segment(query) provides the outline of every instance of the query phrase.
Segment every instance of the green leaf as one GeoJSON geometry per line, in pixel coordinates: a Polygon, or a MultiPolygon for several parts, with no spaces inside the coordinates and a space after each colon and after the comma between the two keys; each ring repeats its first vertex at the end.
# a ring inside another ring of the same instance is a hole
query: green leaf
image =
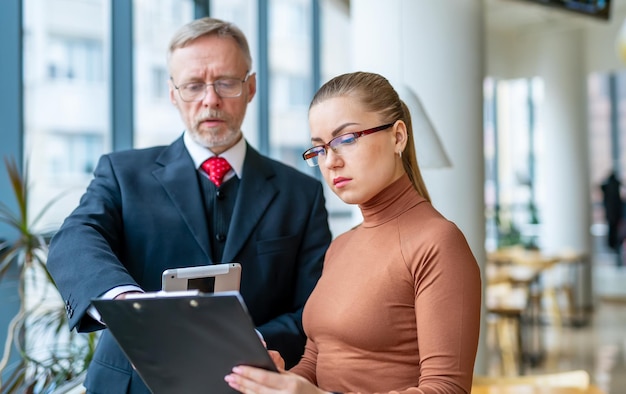
{"type": "MultiPolygon", "coordinates": [[[[25,303],[22,297],[26,281],[34,281],[43,278],[45,283],[30,282],[38,288],[57,291],[54,282],[47,269],[48,243],[52,233],[36,231],[34,227],[44,215],[65,193],[61,193],[47,201],[39,212],[29,221],[28,212],[29,185],[27,176],[21,174],[15,159],[4,158],[4,162],[17,207],[14,211],[5,202],[0,202],[0,222],[9,225],[17,234],[16,239],[0,241],[0,281],[12,267],[17,267],[19,276],[18,291],[22,302],[19,312],[8,331],[14,346],[4,350],[10,353],[13,349],[21,355],[18,363],[10,366],[13,370],[0,384],[3,394],[22,393],[49,393],[65,382],[78,376],[83,376],[93,356],[98,337],[96,333],[80,334],[70,331],[62,300],[51,309],[48,302],[34,302],[35,306],[25,311],[25,303]],[[41,345],[37,342],[37,349],[28,343],[29,338],[52,338],[41,345]],[[33,273],[43,273],[42,277],[33,273]]],[[[0,367],[0,375],[9,366],[4,364],[7,354],[4,354],[0,367]]]]}

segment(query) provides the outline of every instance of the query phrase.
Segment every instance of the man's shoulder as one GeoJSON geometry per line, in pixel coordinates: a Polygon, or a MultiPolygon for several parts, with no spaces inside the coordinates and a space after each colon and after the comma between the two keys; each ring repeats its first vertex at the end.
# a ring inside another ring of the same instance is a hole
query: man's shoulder
{"type": "Polygon", "coordinates": [[[286,177],[291,179],[300,181],[305,182],[312,182],[319,183],[319,180],[309,174],[305,173],[299,169],[293,166],[277,160],[271,158],[265,157],[267,159],[274,170],[280,177],[286,177]]]}
{"type": "Polygon", "coordinates": [[[253,167],[259,169],[258,166],[265,166],[270,169],[279,178],[291,179],[291,181],[310,183],[308,182],[319,183],[319,180],[313,176],[302,171],[294,166],[270,157],[256,151],[256,158],[253,160],[259,160],[255,163],[253,163],[253,167]]]}
{"type": "Polygon", "coordinates": [[[125,160],[131,158],[146,158],[157,157],[169,146],[152,146],[154,147],[140,148],[136,148],[117,151],[109,153],[105,155],[111,158],[111,160],[125,160]]]}
{"type": "Polygon", "coordinates": [[[114,167],[122,167],[131,166],[135,168],[142,166],[162,165],[179,159],[185,152],[184,145],[180,142],[176,141],[170,145],[162,145],[143,148],[136,148],[117,151],[103,155],[103,157],[109,160],[114,167]]]}

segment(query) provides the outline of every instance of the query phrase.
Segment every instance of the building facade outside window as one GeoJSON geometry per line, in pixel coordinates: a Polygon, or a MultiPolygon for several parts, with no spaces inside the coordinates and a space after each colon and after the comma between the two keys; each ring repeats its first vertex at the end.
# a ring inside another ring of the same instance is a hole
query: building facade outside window
{"type": "Polygon", "coordinates": [[[54,196],[60,194],[64,196],[41,222],[42,227],[56,229],[77,203],[92,175],[95,162],[100,155],[110,150],[109,89],[108,83],[110,50],[109,46],[110,26],[109,16],[110,0],[23,0],[24,31],[24,147],[31,187],[30,211],[36,213],[54,196]]]}
{"type": "Polygon", "coordinates": [[[166,52],[171,37],[178,28],[194,18],[193,0],[161,0],[155,1],[133,0],[133,28],[134,32],[133,43],[134,68],[133,72],[134,84],[134,122],[133,139],[135,148],[142,148],[157,145],[166,145],[170,143],[182,134],[184,127],[178,113],[169,99],[168,82],[169,76],[166,65],[166,52]]]}

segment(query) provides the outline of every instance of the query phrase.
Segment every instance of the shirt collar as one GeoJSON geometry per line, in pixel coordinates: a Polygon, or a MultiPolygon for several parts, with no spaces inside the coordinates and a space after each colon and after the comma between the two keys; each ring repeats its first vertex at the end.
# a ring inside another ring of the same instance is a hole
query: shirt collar
{"type": "MultiPolygon", "coordinates": [[[[245,138],[242,137],[237,143],[219,156],[224,158],[228,161],[232,168],[229,172],[234,171],[234,174],[241,178],[243,168],[243,164],[246,152],[246,143],[245,138]]],[[[194,163],[195,168],[199,169],[202,163],[211,157],[216,156],[212,151],[205,147],[198,144],[190,137],[188,132],[185,130],[183,137],[184,144],[194,163]]],[[[226,177],[230,178],[229,174],[227,173],[226,177]]]]}

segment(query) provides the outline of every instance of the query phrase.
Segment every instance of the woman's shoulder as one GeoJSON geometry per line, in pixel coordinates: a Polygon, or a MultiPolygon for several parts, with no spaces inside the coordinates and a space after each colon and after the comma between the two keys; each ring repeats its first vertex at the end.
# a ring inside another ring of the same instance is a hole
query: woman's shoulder
{"type": "Polygon", "coordinates": [[[443,216],[430,202],[423,201],[405,212],[399,219],[399,224],[401,227],[414,228],[424,228],[428,229],[428,233],[446,232],[453,231],[451,232],[458,231],[458,228],[455,223],[443,216]]]}
{"type": "Polygon", "coordinates": [[[467,239],[459,227],[452,221],[446,218],[429,203],[423,203],[400,218],[398,227],[401,244],[407,253],[410,250],[429,250],[438,253],[446,253],[445,250],[458,252],[465,251],[471,254],[467,239]]]}

